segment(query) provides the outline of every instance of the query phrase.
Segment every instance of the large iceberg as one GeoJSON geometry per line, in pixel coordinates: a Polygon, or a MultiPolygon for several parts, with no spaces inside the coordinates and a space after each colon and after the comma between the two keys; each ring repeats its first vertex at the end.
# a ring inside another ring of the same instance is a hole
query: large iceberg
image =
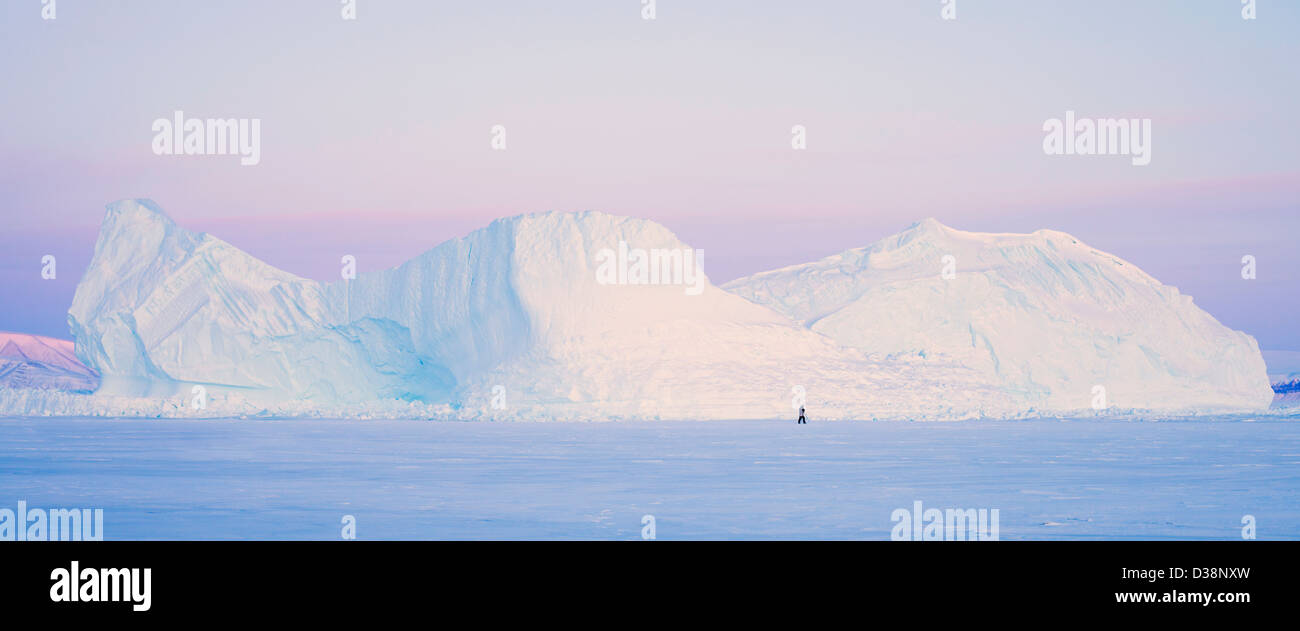
{"type": "Polygon", "coordinates": [[[147,199],[110,204],[89,269],[77,290],[68,318],[81,359],[104,375],[100,395],[136,397],[184,397],[195,383],[279,410],[305,401],[326,409],[393,400],[445,405],[459,415],[482,418],[772,418],[792,415],[792,404],[803,399],[822,418],[951,418],[1016,414],[1016,406],[974,371],[941,358],[875,356],[845,347],[772,311],[712,286],[704,276],[689,282],[692,270],[664,274],[660,284],[636,283],[636,252],[676,254],[666,261],[684,266],[694,252],[664,227],[648,221],[593,212],[536,214],[501,219],[463,238],[449,241],[398,267],[328,284],[307,280],[273,268],[213,236],[185,231],[147,199]],[[602,281],[601,269],[615,252],[622,271],[602,281]]]}
{"type": "Polygon", "coordinates": [[[725,284],[728,290],[773,309],[845,345],[871,353],[913,353],[946,357],[979,371],[1023,405],[1042,411],[1065,411],[1090,408],[1095,403],[1127,409],[1174,410],[1245,410],[1266,408],[1272,399],[1265,363],[1254,338],[1224,326],[1173,287],[1166,286],[1127,261],[1095,249],[1068,234],[1044,229],[1030,234],[991,234],[959,231],[929,218],[892,237],[811,263],[765,272],[725,284]]]}
{"type": "Polygon", "coordinates": [[[1248,336],[1227,330],[1180,295],[1127,264],[1061,234],[969,235],[926,222],[888,241],[808,265],[766,273],[719,288],[690,272],[695,252],[656,222],[592,212],[534,214],[501,219],[394,268],[328,283],[304,279],[271,267],[214,236],[184,231],[147,199],[110,204],[91,263],[68,312],[77,355],[104,378],[96,397],[119,408],[145,403],[149,415],[194,415],[184,403],[196,384],[212,391],[218,414],[363,415],[422,415],[488,419],[785,418],[803,401],[814,418],[956,419],[1092,411],[1094,385],[1105,385],[1114,408],[1181,411],[1262,408],[1271,397],[1258,349],[1248,336]],[[956,278],[940,279],[942,256],[956,256],[956,278]]]}

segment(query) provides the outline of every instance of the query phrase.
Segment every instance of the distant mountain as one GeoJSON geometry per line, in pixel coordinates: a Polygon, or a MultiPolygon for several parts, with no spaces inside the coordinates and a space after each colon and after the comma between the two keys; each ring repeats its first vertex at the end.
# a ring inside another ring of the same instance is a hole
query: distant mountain
{"type": "Polygon", "coordinates": [[[76,358],[71,341],[17,333],[0,332],[0,387],[64,390],[75,391],[93,391],[98,385],[98,375],[86,367],[76,358]]]}
{"type": "Polygon", "coordinates": [[[1278,381],[1273,383],[1272,388],[1275,394],[1273,404],[1273,408],[1294,408],[1300,406],[1300,377],[1289,381],[1278,381]]]}
{"type": "Polygon", "coordinates": [[[1290,351],[1264,350],[1263,355],[1267,365],[1270,381],[1275,384],[1300,380],[1300,351],[1290,351]]]}
{"type": "Polygon", "coordinates": [[[1104,387],[1108,406],[1144,409],[1262,409],[1273,398],[1263,359],[1254,338],[1223,326],[1175,288],[1164,285],[1125,260],[1091,247],[1069,234],[1044,229],[1030,234],[991,234],[959,231],[930,218],[875,244],[808,263],[758,274],[723,285],[727,290],[782,313],[811,330],[868,353],[909,353],[951,358],[988,376],[1011,396],[1040,410],[1087,409],[1097,385],[1104,387]]]}

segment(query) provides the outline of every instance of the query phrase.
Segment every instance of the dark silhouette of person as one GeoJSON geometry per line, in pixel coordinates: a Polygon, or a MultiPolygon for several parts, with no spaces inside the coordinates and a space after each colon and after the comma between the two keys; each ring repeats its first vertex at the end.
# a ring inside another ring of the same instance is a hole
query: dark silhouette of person
{"type": "Polygon", "coordinates": [[[798,419],[797,424],[806,424],[805,410],[802,405],[799,410],[799,415],[798,419]]]}

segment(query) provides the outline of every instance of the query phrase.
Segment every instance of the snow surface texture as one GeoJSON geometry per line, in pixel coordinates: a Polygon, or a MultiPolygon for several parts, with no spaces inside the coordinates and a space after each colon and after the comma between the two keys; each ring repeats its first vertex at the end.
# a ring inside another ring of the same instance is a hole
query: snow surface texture
{"type": "Polygon", "coordinates": [[[394,268],[326,285],[272,268],[217,238],[183,230],[147,199],[110,204],[89,269],[78,288],[68,317],[80,359],[104,376],[96,397],[0,392],[0,412],[36,415],[249,416],[348,416],[530,419],[791,418],[793,387],[802,387],[813,419],[846,419],[1015,417],[1091,409],[1093,384],[1107,385],[1112,408],[1178,411],[1264,408],[1272,397],[1254,340],[1219,325],[1184,298],[1135,269],[1057,233],[1014,236],[968,235],[928,222],[882,244],[802,267],[772,272],[728,286],[754,302],[712,286],[602,284],[596,279],[603,249],[688,250],[669,230],[653,222],[592,212],[535,214],[502,219],[394,268]],[[981,271],[938,284],[938,259],[947,251],[981,271]],[[209,406],[197,411],[187,405],[194,383],[210,389],[209,406]]]}
{"type": "Polygon", "coordinates": [[[94,391],[98,386],[99,380],[97,375],[76,359],[73,341],[16,333],[0,332],[0,389],[45,389],[87,392],[94,391]]]}
{"type": "Polygon", "coordinates": [[[841,423],[777,421],[574,423],[424,423],[393,421],[238,421],[35,419],[0,420],[0,506],[13,510],[20,499],[37,508],[103,508],[105,540],[309,539],[340,540],[341,516],[354,515],[359,539],[640,539],[643,515],[655,515],[658,539],[889,539],[896,508],[999,509],[1000,539],[1241,539],[1242,515],[1254,515],[1260,539],[1300,539],[1300,435],[1291,421],[1220,417],[1166,422],[1025,420],[952,423],[841,423]]]}
{"type": "Polygon", "coordinates": [[[1253,337],[1224,327],[1175,288],[1164,285],[1126,261],[1090,247],[1068,234],[1044,229],[1031,234],[988,234],[957,231],[930,218],[878,243],[809,263],[762,273],[725,284],[726,289],[779,312],[847,346],[876,354],[918,353],[926,357],[945,357],[980,371],[1024,407],[1047,413],[1089,408],[1096,386],[1104,387],[1108,406],[1157,410],[1265,409],[1273,398],[1263,358],[1253,337]]]}

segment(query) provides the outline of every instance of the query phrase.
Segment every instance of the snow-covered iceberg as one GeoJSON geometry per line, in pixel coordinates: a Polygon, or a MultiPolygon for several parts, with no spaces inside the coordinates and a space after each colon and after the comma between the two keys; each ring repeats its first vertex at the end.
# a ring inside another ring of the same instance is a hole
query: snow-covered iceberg
{"type": "Polygon", "coordinates": [[[868,248],[715,287],[705,277],[691,278],[692,249],[655,222],[594,212],[534,214],[501,219],[460,239],[450,240],[397,267],[330,283],[304,279],[267,265],[218,238],[184,230],[147,199],[110,204],[89,269],[79,285],[68,317],[79,359],[102,376],[103,384],[93,397],[0,394],[0,412],[132,414],[174,416],[235,415],[442,417],[489,419],[791,418],[793,404],[804,401],[813,418],[951,419],[1091,412],[1097,384],[1106,388],[1110,408],[1185,411],[1261,409],[1272,397],[1254,340],[1220,325],[1182,296],[1131,266],[1060,233],[985,235],[957,232],[930,221],[868,248]],[[195,384],[210,391],[209,409],[197,411],[186,403],[195,384]],[[941,277],[946,255],[955,257],[954,278],[941,277]]]}
{"type": "Polygon", "coordinates": [[[723,288],[789,316],[810,330],[869,353],[919,353],[929,357],[945,357],[979,371],[1023,406],[1042,411],[1087,410],[1104,393],[1106,405],[1126,409],[1207,411],[1264,409],[1273,397],[1261,352],[1253,337],[1225,327],[1173,287],[1168,287],[1121,258],[1096,250],[1068,234],[1044,229],[1030,234],[988,234],[954,230],[930,218],[895,236],[814,262],[766,272],[729,282],[723,288]]]}

